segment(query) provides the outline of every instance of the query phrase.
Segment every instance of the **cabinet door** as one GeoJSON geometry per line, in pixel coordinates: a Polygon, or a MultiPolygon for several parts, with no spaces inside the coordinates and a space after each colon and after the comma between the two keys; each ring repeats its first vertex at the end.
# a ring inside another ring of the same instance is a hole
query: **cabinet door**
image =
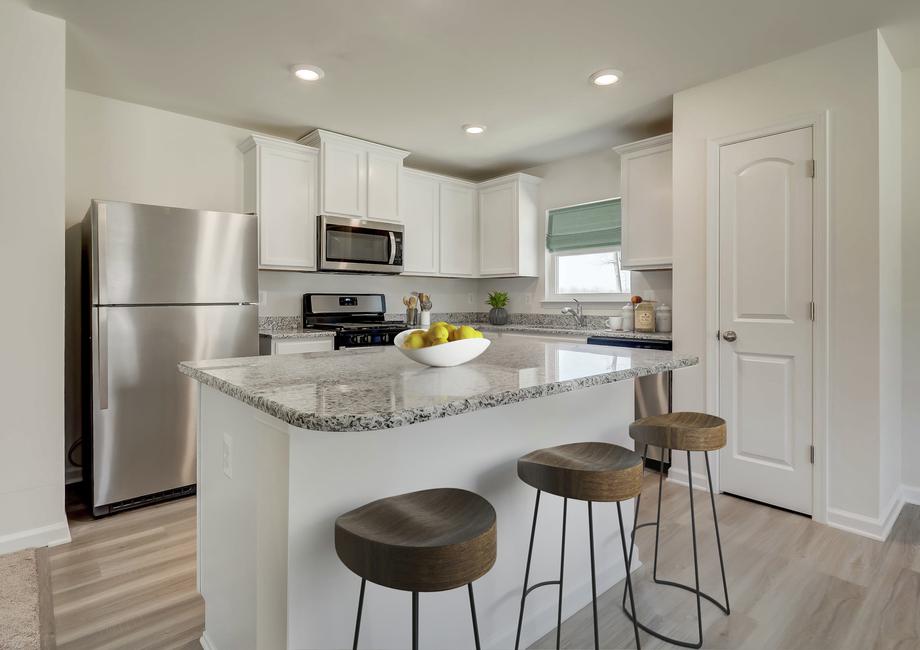
{"type": "Polygon", "coordinates": [[[440,272],[445,275],[460,276],[473,276],[476,272],[476,196],[475,190],[469,187],[443,182],[440,186],[440,272]]]}
{"type": "Polygon", "coordinates": [[[346,142],[330,141],[322,144],[323,165],[322,184],[322,212],[326,214],[367,218],[367,153],[365,149],[346,142]]]}
{"type": "Polygon", "coordinates": [[[623,225],[622,261],[624,268],[670,268],[672,261],[672,157],[670,145],[633,153],[623,159],[621,180],[623,225]]]}
{"type": "Polygon", "coordinates": [[[400,185],[403,165],[401,156],[390,156],[372,151],[367,154],[367,215],[369,219],[389,221],[400,221],[399,204],[400,185]]]}
{"type": "Polygon", "coordinates": [[[269,147],[260,147],[258,180],[259,264],[261,268],[304,270],[316,270],[316,204],[317,154],[313,151],[294,152],[288,149],[273,149],[269,147]]]}
{"type": "Polygon", "coordinates": [[[403,176],[402,201],[401,213],[404,225],[404,273],[434,274],[438,272],[439,227],[438,218],[439,186],[438,181],[426,176],[406,172],[403,176]]]}
{"type": "Polygon", "coordinates": [[[480,275],[510,275],[516,272],[518,242],[515,212],[517,208],[516,201],[517,185],[514,181],[480,190],[479,203],[480,235],[480,275]]]}

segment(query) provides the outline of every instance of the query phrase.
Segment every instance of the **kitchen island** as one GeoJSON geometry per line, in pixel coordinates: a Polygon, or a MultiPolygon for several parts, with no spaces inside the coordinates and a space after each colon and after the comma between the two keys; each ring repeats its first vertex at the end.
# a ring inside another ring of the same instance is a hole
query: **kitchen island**
{"type": "MultiPolygon", "coordinates": [[[[495,567],[475,584],[483,648],[513,647],[535,492],[516,478],[516,458],[534,449],[576,441],[603,440],[629,446],[627,428],[633,416],[633,378],[698,364],[698,357],[668,352],[513,338],[496,340],[480,358],[457,368],[427,368],[414,363],[392,347],[179,364],[180,371],[200,382],[198,462],[198,579],[206,610],[205,648],[343,648],[351,645],[360,579],[339,563],[333,544],[333,524],[338,515],[377,498],[433,487],[457,487],[475,491],[493,503],[498,515],[498,555],[495,567]]],[[[420,641],[427,648],[473,646],[466,591],[462,589],[420,596],[420,641]]],[[[409,647],[410,595],[368,584],[361,633],[361,648],[409,647]]],[[[586,507],[573,502],[568,522],[564,617],[590,602],[586,507]]],[[[614,504],[598,504],[594,512],[599,594],[624,576],[614,504]]],[[[558,577],[562,499],[544,498],[534,550],[532,583],[558,577]]],[[[542,589],[529,596],[522,642],[528,644],[555,626],[556,589],[542,589]]],[[[632,503],[626,503],[624,519],[632,521],[632,503]]]]}

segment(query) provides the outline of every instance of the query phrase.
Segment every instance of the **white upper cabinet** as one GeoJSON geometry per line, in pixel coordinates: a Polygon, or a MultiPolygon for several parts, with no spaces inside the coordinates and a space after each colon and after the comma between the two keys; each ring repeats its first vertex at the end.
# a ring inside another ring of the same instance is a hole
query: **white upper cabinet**
{"type": "Polygon", "coordinates": [[[404,224],[404,244],[403,255],[404,273],[410,274],[436,275],[439,269],[439,249],[440,245],[439,224],[439,181],[431,176],[406,169],[403,172],[400,213],[404,224]]]}
{"type": "Polygon", "coordinates": [[[622,255],[623,269],[669,269],[672,265],[672,160],[671,133],[615,148],[621,159],[622,255]]]}
{"type": "Polygon", "coordinates": [[[318,148],[320,153],[319,209],[321,214],[335,215],[373,220],[400,221],[400,196],[403,162],[408,152],[321,130],[316,130],[300,139],[301,143],[318,148]]]}
{"type": "Polygon", "coordinates": [[[520,173],[499,178],[479,184],[479,275],[484,276],[537,276],[539,272],[540,243],[538,239],[538,190],[539,178],[520,173]]]}
{"type": "Polygon", "coordinates": [[[316,269],[316,236],[318,153],[316,149],[288,141],[260,136],[251,136],[238,146],[244,155],[244,211],[257,213],[258,219],[259,241],[259,268],[267,269],[308,271],[316,269]]]}
{"type": "Polygon", "coordinates": [[[440,275],[467,277],[477,276],[477,247],[478,243],[477,212],[477,193],[475,187],[461,182],[441,181],[440,186],[440,275]]]}

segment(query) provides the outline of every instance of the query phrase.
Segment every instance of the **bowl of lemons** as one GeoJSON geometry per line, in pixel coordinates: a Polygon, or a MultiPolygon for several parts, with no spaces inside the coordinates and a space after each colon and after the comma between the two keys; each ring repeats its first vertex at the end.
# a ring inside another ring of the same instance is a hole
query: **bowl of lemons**
{"type": "Polygon", "coordinates": [[[397,335],[394,341],[395,347],[403,354],[414,361],[425,365],[437,367],[447,367],[456,366],[473,360],[486,350],[491,342],[483,336],[481,332],[468,325],[457,326],[444,322],[436,322],[427,329],[416,329],[406,330],[397,335]]]}

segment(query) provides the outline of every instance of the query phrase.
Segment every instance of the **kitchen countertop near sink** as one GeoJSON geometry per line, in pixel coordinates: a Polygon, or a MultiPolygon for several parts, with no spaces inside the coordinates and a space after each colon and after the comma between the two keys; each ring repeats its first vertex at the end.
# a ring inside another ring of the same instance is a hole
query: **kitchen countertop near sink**
{"type": "Polygon", "coordinates": [[[340,351],[256,357],[179,363],[180,372],[293,426],[320,431],[366,431],[392,428],[591,387],[696,365],[699,357],[667,351],[591,345],[525,337],[500,337],[479,357],[459,367],[430,368],[411,361],[391,345],[340,351]]]}
{"type": "Polygon", "coordinates": [[[329,330],[321,330],[296,328],[294,329],[259,329],[259,336],[266,336],[275,339],[334,339],[335,333],[329,330]]]}

